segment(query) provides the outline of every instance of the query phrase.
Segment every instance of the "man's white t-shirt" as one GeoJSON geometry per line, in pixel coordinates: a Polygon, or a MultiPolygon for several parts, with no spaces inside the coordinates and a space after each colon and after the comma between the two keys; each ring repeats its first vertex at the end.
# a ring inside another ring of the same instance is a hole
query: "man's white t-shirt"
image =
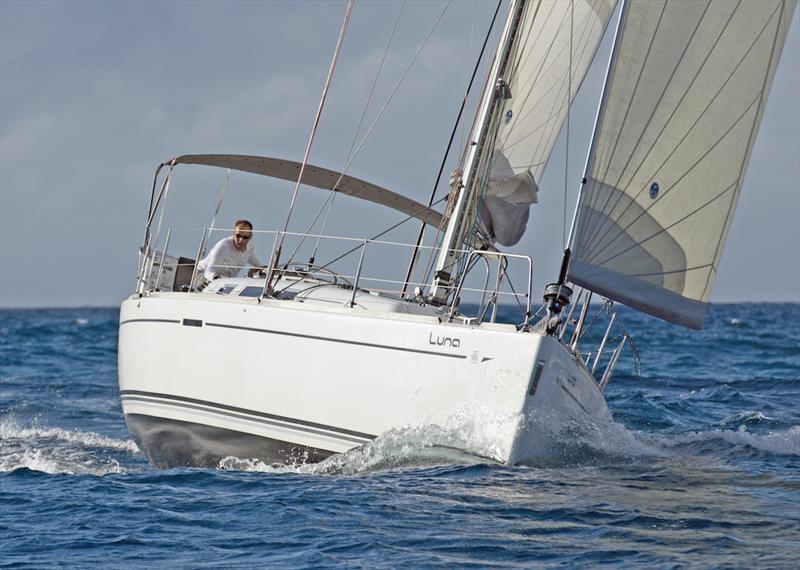
{"type": "Polygon", "coordinates": [[[216,276],[223,277],[236,277],[240,270],[248,265],[261,267],[262,263],[254,254],[251,240],[244,251],[239,251],[234,244],[232,235],[216,243],[207,256],[198,263],[198,269],[202,271],[206,279],[211,280],[216,276]]]}

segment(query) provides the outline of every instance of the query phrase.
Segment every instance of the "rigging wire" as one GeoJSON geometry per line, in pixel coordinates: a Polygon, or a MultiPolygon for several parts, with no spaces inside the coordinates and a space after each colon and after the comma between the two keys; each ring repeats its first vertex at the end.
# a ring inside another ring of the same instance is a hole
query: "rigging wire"
{"type": "Polygon", "coordinates": [[[572,94],[573,58],[574,6],[574,0],[570,0],[570,21],[569,54],[568,83],[567,96],[566,129],[565,169],[564,172],[564,180],[562,235],[562,244],[565,249],[567,246],[567,209],[568,187],[569,172],[570,140],[570,114],[572,94]]]}
{"type": "MultiPolygon", "coordinates": [[[[392,91],[382,106],[356,149],[350,158],[346,163],[334,188],[336,187],[346,173],[350,166],[357,156],[367,139],[387,108],[396,93],[410,71],[413,67],[422,51],[426,46],[447,10],[452,0],[448,0],[443,9],[435,21],[431,29],[416,52],[409,64],[395,85],[392,91]]],[[[301,246],[303,241],[301,239],[301,246]]]]}
{"type": "MultiPolygon", "coordinates": [[[[317,271],[322,271],[330,268],[331,265],[363,247],[364,247],[364,244],[359,244],[335,258],[329,261],[324,265],[317,267],[317,271]]],[[[410,215],[405,218],[366,240],[368,242],[376,240],[410,220],[416,217],[412,215],[410,215]]],[[[430,206],[434,206],[445,200],[448,197],[443,197],[430,206]]],[[[290,283],[283,290],[276,292],[278,293],[282,292],[294,284],[290,283]]]]}
{"type": "Polygon", "coordinates": [[[197,272],[197,267],[202,258],[205,258],[206,254],[206,247],[208,239],[212,236],[215,229],[216,220],[228,188],[231,170],[229,167],[226,171],[222,186],[212,218],[209,228],[203,230],[200,246],[198,250],[198,254],[193,265],[191,283],[194,283],[194,278],[197,272]]]}
{"type": "MultiPolygon", "coordinates": [[[[455,122],[431,192],[429,200],[429,207],[432,205],[456,134],[470,93],[488,43],[495,25],[500,8],[503,0],[498,0],[492,19],[486,33],[484,40],[469,81],[455,122]]],[[[422,223],[419,230],[417,240],[414,248],[405,279],[406,283],[411,279],[420,245],[422,241],[426,224],[422,223]]],[[[438,233],[434,240],[434,246],[429,252],[426,269],[423,275],[423,281],[427,281],[432,268],[433,260],[433,252],[441,239],[442,235],[440,227],[438,233]]],[[[403,292],[408,288],[404,285],[403,292]]],[[[466,147],[462,144],[462,148],[466,147]]]]}
{"type": "Polygon", "coordinates": [[[387,108],[389,104],[411,70],[422,51],[426,46],[447,10],[452,0],[448,0],[443,9],[435,21],[432,27],[417,50],[409,64],[394,87],[387,99],[382,106],[350,159],[348,160],[342,173],[344,175],[360,151],[367,139],[387,108]]]}
{"type": "Polygon", "coordinates": [[[355,0],[349,0],[345,16],[325,83],[316,115],[307,145],[296,184],[292,196],[284,227],[281,236],[270,265],[268,278],[267,278],[265,290],[269,288],[273,271],[277,269],[283,244],[304,172],[320,120],[325,101],[331,84],[333,75],[341,50],[352,12],[355,0]]]}
{"type": "MultiPolygon", "coordinates": [[[[370,104],[384,65],[395,36],[406,2],[403,0],[397,13],[391,33],[373,81],[357,127],[350,145],[342,172],[333,187],[328,198],[321,208],[325,208],[325,204],[329,204],[318,237],[309,259],[312,264],[317,253],[320,243],[321,235],[324,234],[328,219],[336,199],[336,189],[345,175],[348,166],[354,156],[353,151],[370,104]]],[[[314,220],[309,227],[306,233],[310,233],[312,228],[319,216],[318,213],[314,220]]]]}
{"type": "Polygon", "coordinates": [[[203,243],[201,246],[201,250],[205,257],[205,251],[206,239],[212,235],[215,228],[216,220],[225,196],[228,189],[231,170],[229,167],[226,171],[222,186],[215,209],[213,213],[212,218],[207,235],[204,235],[203,243]]]}
{"type": "MultiPolygon", "coordinates": [[[[470,52],[473,45],[475,33],[476,14],[478,5],[478,0],[474,0],[472,12],[470,20],[470,34],[468,48],[470,52]]],[[[461,129],[459,135],[459,148],[464,148],[467,136],[466,132],[467,126],[466,122],[461,123],[461,129]]],[[[494,22],[500,6],[500,2],[499,2],[487,33],[487,36],[493,28],[494,22]]],[[[471,83],[471,80],[463,98],[466,99],[469,94],[471,83]]],[[[476,67],[480,63],[483,53],[483,47],[476,63],[476,67]]],[[[469,72],[469,66],[467,65],[467,60],[465,57],[465,72],[469,72]]],[[[458,123],[457,122],[456,127],[457,129],[458,123]]]]}

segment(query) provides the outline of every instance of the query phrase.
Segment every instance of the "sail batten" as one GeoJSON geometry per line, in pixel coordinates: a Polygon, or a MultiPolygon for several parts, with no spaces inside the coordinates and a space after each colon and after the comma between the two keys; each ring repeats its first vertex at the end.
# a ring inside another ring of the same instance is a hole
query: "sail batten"
{"type": "Polygon", "coordinates": [[[707,304],[774,72],[797,0],[773,0],[728,2],[664,0],[632,0],[626,4],[595,134],[577,215],[569,277],[575,283],[664,319],[696,329],[702,326],[707,304]]]}

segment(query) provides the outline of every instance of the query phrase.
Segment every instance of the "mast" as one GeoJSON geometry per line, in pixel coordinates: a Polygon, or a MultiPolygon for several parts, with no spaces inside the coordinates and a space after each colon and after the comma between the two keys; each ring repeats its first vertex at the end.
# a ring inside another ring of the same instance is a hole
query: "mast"
{"type": "Polygon", "coordinates": [[[463,240],[471,220],[468,214],[477,190],[477,169],[497,102],[508,96],[508,88],[502,78],[517,31],[526,0],[512,0],[491,71],[488,76],[486,85],[471,133],[469,147],[461,167],[461,179],[457,182],[458,196],[445,233],[438,258],[429,299],[434,303],[444,304],[451,290],[454,274],[461,262],[462,254],[463,240]]]}

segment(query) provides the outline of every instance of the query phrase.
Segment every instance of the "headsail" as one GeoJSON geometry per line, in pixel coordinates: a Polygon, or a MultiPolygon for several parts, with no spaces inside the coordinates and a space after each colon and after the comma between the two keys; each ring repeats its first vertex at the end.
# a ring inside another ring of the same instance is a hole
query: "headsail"
{"type": "Polygon", "coordinates": [[[518,242],[525,230],[530,204],[537,202],[538,183],[566,116],[567,111],[588,70],[615,6],[616,0],[531,0],[525,7],[504,80],[510,86],[511,98],[505,100],[500,112],[487,189],[484,196],[483,223],[499,244],[508,246],[518,242]],[[570,81],[570,56],[572,60],[572,76],[570,81]]]}
{"type": "Polygon", "coordinates": [[[797,0],[765,0],[740,2],[633,0],[625,6],[587,168],[575,229],[569,278],[575,283],[663,319],[692,328],[700,328],[760,120],[797,0]]]}

